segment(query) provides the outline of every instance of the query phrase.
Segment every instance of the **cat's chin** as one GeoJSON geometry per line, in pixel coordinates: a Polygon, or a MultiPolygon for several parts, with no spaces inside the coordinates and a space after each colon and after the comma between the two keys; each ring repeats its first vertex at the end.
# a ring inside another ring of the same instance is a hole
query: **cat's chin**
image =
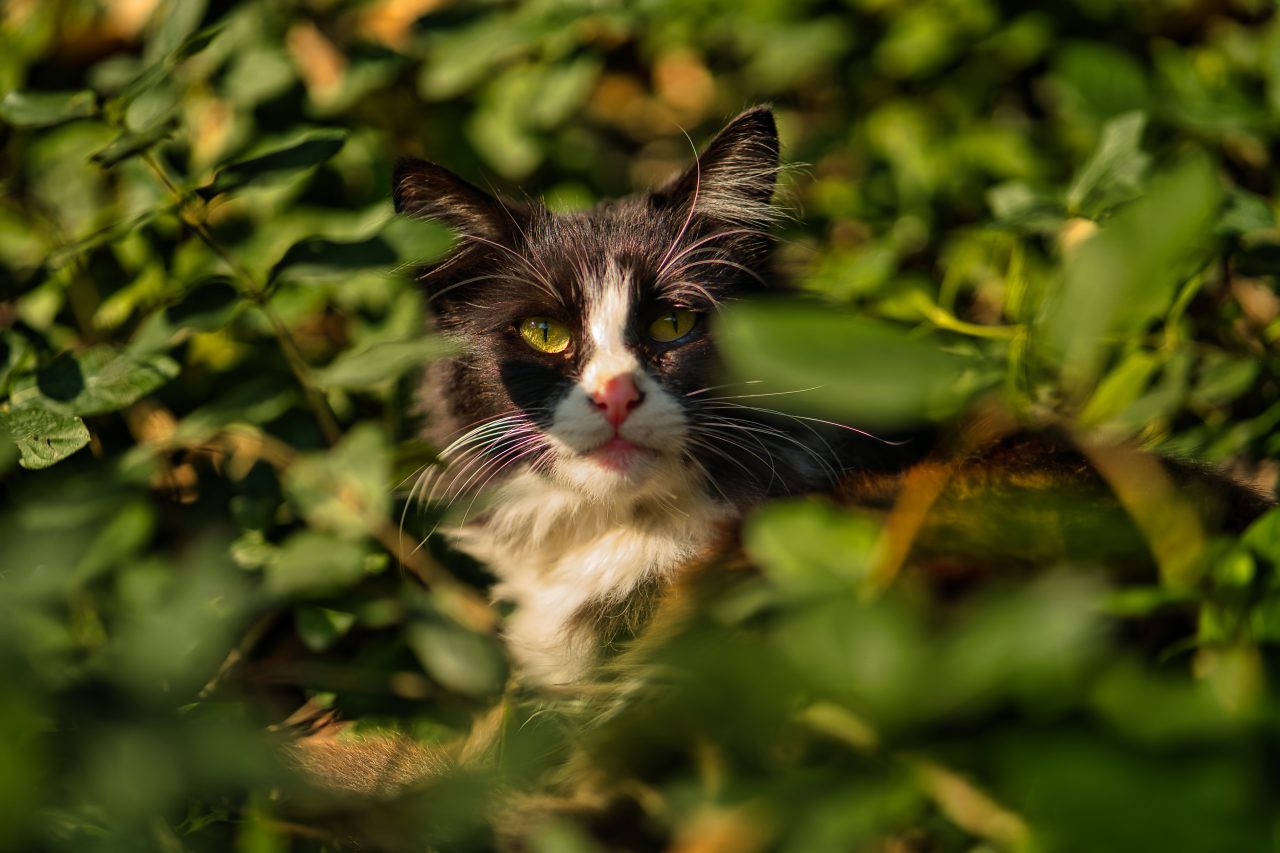
{"type": "Polygon", "coordinates": [[[584,455],[586,459],[602,469],[626,476],[634,469],[642,469],[648,466],[657,455],[656,451],[636,444],[620,437],[613,437],[584,455]]]}
{"type": "Polygon", "coordinates": [[[664,453],[616,437],[588,451],[562,454],[554,467],[555,477],[563,484],[591,498],[609,501],[625,495],[630,499],[646,496],[654,492],[670,492],[682,476],[680,462],[664,453]]]}

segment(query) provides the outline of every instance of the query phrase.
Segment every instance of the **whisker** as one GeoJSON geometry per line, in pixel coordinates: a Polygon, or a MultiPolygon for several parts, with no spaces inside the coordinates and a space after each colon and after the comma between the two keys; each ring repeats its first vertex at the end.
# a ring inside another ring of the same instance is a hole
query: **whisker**
{"type": "Polygon", "coordinates": [[[755,271],[741,264],[724,259],[708,259],[685,264],[676,270],[676,274],[682,273],[687,270],[697,267],[714,265],[721,266],[726,266],[740,271],[752,277],[764,287],[768,288],[768,283],[755,271]]]}
{"type": "Polygon", "coordinates": [[[659,264],[659,269],[665,269],[668,261],[687,231],[694,217],[697,208],[697,204],[701,190],[701,159],[698,155],[696,147],[688,133],[681,127],[681,131],[685,136],[694,152],[695,186],[688,213],[682,225],[659,264]]]}

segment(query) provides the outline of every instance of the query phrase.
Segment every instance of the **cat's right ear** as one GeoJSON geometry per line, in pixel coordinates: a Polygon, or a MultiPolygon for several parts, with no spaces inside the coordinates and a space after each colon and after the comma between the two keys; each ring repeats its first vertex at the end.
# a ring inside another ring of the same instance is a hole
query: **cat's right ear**
{"type": "Polygon", "coordinates": [[[446,169],[433,163],[413,157],[402,157],[396,163],[393,178],[393,194],[396,213],[413,217],[437,220],[451,227],[461,235],[484,241],[508,243],[516,224],[517,210],[446,169]]]}

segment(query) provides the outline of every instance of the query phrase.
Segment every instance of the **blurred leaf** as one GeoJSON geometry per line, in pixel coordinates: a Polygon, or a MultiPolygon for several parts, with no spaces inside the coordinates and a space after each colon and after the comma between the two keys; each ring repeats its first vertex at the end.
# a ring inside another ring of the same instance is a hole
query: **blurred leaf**
{"type": "Polygon", "coordinates": [[[356,620],[355,614],[314,606],[300,606],[295,613],[295,624],[299,637],[307,648],[314,652],[319,652],[327,649],[348,633],[356,620]]]}
{"type": "Polygon", "coordinates": [[[493,695],[502,687],[506,676],[504,660],[500,650],[492,638],[480,635],[452,624],[418,621],[406,628],[406,641],[429,674],[447,688],[471,696],[493,695]]]}
{"type": "Polygon", "coordinates": [[[84,583],[121,561],[135,556],[149,541],[154,531],[156,518],[150,505],[144,501],[135,499],[124,504],[103,526],[75,569],[77,582],[84,583]]]}
{"type": "Polygon", "coordinates": [[[300,134],[291,142],[256,156],[235,162],[220,170],[210,185],[199,188],[198,193],[206,199],[252,184],[268,183],[287,178],[328,160],[341,149],[347,137],[346,131],[338,129],[319,129],[300,134]]]}
{"type": "Polygon", "coordinates": [[[1251,523],[1241,539],[1241,543],[1260,557],[1270,562],[1274,568],[1280,569],[1280,508],[1273,508],[1251,523]]]}
{"type": "Polygon", "coordinates": [[[751,516],[744,531],[744,546],[753,563],[759,566],[769,581],[790,596],[800,598],[830,595],[851,595],[859,590],[870,568],[881,531],[879,525],[869,519],[841,509],[826,501],[812,499],[770,504],[751,516]]]}
{"type": "Polygon", "coordinates": [[[16,127],[25,128],[50,127],[70,121],[95,115],[97,111],[96,99],[92,91],[85,90],[74,92],[45,93],[12,91],[0,101],[0,118],[16,127]]]}
{"type": "Polygon", "coordinates": [[[35,404],[0,412],[0,423],[21,452],[20,463],[24,468],[33,469],[45,468],[58,462],[87,445],[90,439],[88,430],[80,418],[44,409],[35,404]]]}
{"type": "Polygon", "coordinates": [[[407,217],[394,217],[382,227],[379,236],[389,244],[394,251],[399,264],[422,264],[439,258],[452,246],[454,239],[453,234],[447,227],[436,221],[407,217]]]}
{"type": "Polygon", "coordinates": [[[240,305],[240,295],[232,280],[225,276],[214,276],[197,284],[176,304],[168,307],[165,312],[168,322],[175,327],[211,331],[224,328],[240,305]]]}
{"type": "Polygon", "coordinates": [[[1066,212],[1061,202],[1046,193],[1037,192],[1023,182],[1008,182],[994,187],[987,192],[987,203],[999,225],[1033,233],[1051,232],[1060,228],[1066,217],[1066,212]]]}
{"type": "Polygon", "coordinates": [[[125,160],[142,154],[169,137],[178,126],[175,118],[155,124],[142,132],[123,131],[108,145],[91,155],[90,160],[105,168],[111,168],[125,160]]]}
{"type": "Polygon", "coordinates": [[[1137,399],[1147,387],[1152,377],[1161,365],[1161,359],[1154,354],[1139,350],[1131,353],[1099,383],[1098,387],[1081,412],[1079,419],[1081,425],[1086,427],[1100,424],[1117,415],[1137,399]]]}
{"type": "Polygon", "coordinates": [[[204,28],[187,36],[181,43],[170,55],[171,61],[181,61],[189,58],[205,50],[226,28],[225,21],[204,28]]]}
{"type": "Polygon", "coordinates": [[[1146,124],[1146,115],[1140,112],[1132,112],[1114,118],[1104,125],[1098,146],[1091,157],[1076,174],[1066,194],[1066,203],[1069,211],[1095,217],[1115,206],[1136,198],[1140,193],[1151,159],[1141,148],[1141,140],[1146,124]]]}
{"type": "Polygon", "coordinates": [[[1266,198],[1239,188],[1233,188],[1228,192],[1225,206],[1219,217],[1214,232],[1219,235],[1243,235],[1272,228],[1276,225],[1275,217],[1266,198]]]}
{"type": "Polygon", "coordinates": [[[379,342],[343,353],[327,366],[314,372],[313,376],[317,385],[324,388],[341,388],[364,389],[398,378],[407,372],[450,352],[451,346],[441,338],[433,336],[416,340],[379,342]]]}
{"type": "Polygon", "coordinates": [[[168,204],[155,207],[136,216],[107,226],[65,246],[60,247],[49,256],[50,263],[56,266],[62,266],[76,258],[104,245],[112,243],[140,230],[171,208],[174,204],[168,204]]]}
{"type": "Polygon", "coordinates": [[[1218,406],[1236,399],[1245,393],[1253,386],[1263,366],[1254,358],[1224,356],[1207,360],[1191,393],[1200,405],[1211,406],[1218,406]]]}
{"type": "Polygon", "coordinates": [[[11,331],[0,331],[0,388],[6,388],[15,371],[32,351],[29,343],[23,336],[16,334],[11,331]]]}
{"type": "Polygon", "coordinates": [[[1039,324],[1046,352],[1058,360],[1066,377],[1074,385],[1092,380],[1108,347],[1116,336],[1138,332],[1171,305],[1177,286],[1191,270],[1190,265],[1207,253],[1207,234],[1219,200],[1218,183],[1207,161],[1196,157],[1152,181],[1148,193],[1116,214],[1099,232],[1083,243],[1067,264],[1065,283],[1053,296],[1039,324]]]}
{"type": "Polygon", "coordinates": [[[365,549],[361,544],[320,531],[305,530],[288,537],[272,562],[265,567],[266,589],[279,596],[314,595],[330,594],[349,587],[365,575],[365,549]]]}
{"type": "Polygon", "coordinates": [[[316,527],[337,532],[348,538],[360,538],[367,532],[387,525],[390,502],[387,486],[390,474],[391,452],[380,429],[373,424],[360,424],[349,432],[338,446],[326,453],[309,454],[295,462],[285,474],[284,487],[289,498],[316,527]]]}
{"type": "Polygon", "coordinates": [[[817,305],[756,303],[735,305],[720,318],[716,336],[731,374],[737,377],[758,382],[760,392],[786,392],[771,405],[821,412],[847,420],[852,427],[886,428],[944,418],[959,411],[970,398],[994,381],[994,373],[976,359],[945,352],[894,328],[817,305]]]}
{"type": "Polygon", "coordinates": [[[196,442],[206,438],[216,430],[229,424],[238,422],[262,425],[271,422],[285,413],[298,401],[300,394],[290,376],[264,374],[237,383],[214,399],[200,406],[179,422],[175,437],[188,442],[196,442]]]}
{"type": "Polygon", "coordinates": [[[348,276],[354,271],[369,269],[386,269],[398,260],[397,255],[383,238],[376,236],[363,240],[343,242],[320,238],[307,238],[291,246],[270,273],[271,280],[302,281],[330,281],[348,276]]]}
{"type": "MultiPolygon", "coordinates": [[[[148,62],[155,62],[176,54],[187,45],[187,56],[195,52],[188,46],[193,44],[189,39],[196,30],[204,17],[207,6],[207,0],[185,0],[176,4],[166,4],[158,6],[159,22],[144,48],[143,59],[148,62]]],[[[196,49],[200,49],[201,43],[207,44],[207,40],[203,33],[194,42],[196,49]]]]}

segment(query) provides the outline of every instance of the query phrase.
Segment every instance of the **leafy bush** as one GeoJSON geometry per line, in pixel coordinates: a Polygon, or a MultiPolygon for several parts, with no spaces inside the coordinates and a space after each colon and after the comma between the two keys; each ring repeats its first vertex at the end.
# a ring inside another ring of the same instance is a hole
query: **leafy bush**
{"type": "MultiPolygon", "coordinates": [[[[608,711],[511,690],[478,569],[419,544],[433,521],[407,506],[406,485],[434,456],[416,437],[414,377],[443,347],[423,332],[424,302],[405,270],[448,249],[444,230],[391,217],[388,173],[395,153],[415,152],[568,210],[657,181],[692,156],[681,126],[700,139],[744,105],[772,99],[795,172],[784,196],[802,213],[786,230],[780,262],[816,302],[730,311],[719,327],[731,369],[776,388],[821,387],[795,399],[798,410],[878,429],[992,412],[1223,465],[1274,489],[1280,446],[1280,254],[1274,158],[1280,135],[1280,21],[1261,0],[1208,4],[1077,0],[1035,8],[994,0],[619,3],[248,0],[232,4],[13,0],[0,11],[0,272],[0,470],[5,478],[0,530],[0,835],[12,849],[326,849],[348,842],[393,849],[489,849],[504,833],[542,852],[674,844],[677,849],[1261,849],[1275,844],[1275,654],[1280,517],[1274,510],[1240,536],[1200,527],[1175,498],[1138,520],[1162,573],[1141,580],[1093,571],[1088,558],[948,606],[881,577],[882,521],[812,499],[769,505],[749,519],[744,539],[760,575],[708,584],[697,619],[652,655],[654,680],[608,711]],[[452,740],[495,707],[504,721],[501,755],[392,803],[315,799],[293,781],[270,732],[303,703],[434,743],[452,740]],[[566,774],[615,810],[529,809],[510,792],[554,789],[566,774]],[[1146,656],[1131,637],[1168,612],[1194,624],[1146,656]]],[[[1140,468],[1112,479],[1120,492],[1148,489],[1140,468]]]]}

